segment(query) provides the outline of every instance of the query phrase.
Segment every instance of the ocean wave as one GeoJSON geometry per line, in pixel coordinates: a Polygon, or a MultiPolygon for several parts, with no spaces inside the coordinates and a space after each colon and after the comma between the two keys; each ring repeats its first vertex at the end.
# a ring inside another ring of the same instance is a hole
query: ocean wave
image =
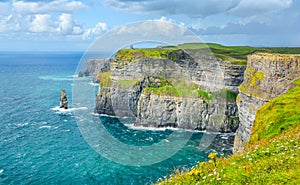
{"type": "Polygon", "coordinates": [[[85,107],[69,108],[67,109],[61,108],[58,106],[54,107],[50,109],[55,112],[57,114],[70,114],[75,111],[82,110],[86,110],[89,108],[85,107]]]}
{"type": "Polygon", "coordinates": [[[87,83],[92,86],[99,86],[99,84],[97,83],[91,82],[87,83]]]}
{"type": "Polygon", "coordinates": [[[38,128],[42,129],[46,128],[47,129],[51,129],[51,126],[47,125],[43,125],[45,126],[41,126],[38,128]]]}
{"type": "Polygon", "coordinates": [[[45,80],[60,81],[73,81],[74,77],[70,76],[61,76],[49,75],[47,76],[39,76],[39,79],[45,80]]]}
{"type": "MultiPolygon", "coordinates": [[[[179,131],[184,129],[179,128],[169,127],[161,127],[159,128],[155,127],[151,127],[137,126],[133,124],[123,124],[126,126],[134,130],[145,130],[158,131],[173,130],[179,131]]],[[[187,131],[189,131],[188,129],[187,131]]]]}
{"type": "Polygon", "coordinates": [[[1,174],[5,171],[3,169],[0,169],[0,174],[1,174]]]}
{"type": "Polygon", "coordinates": [[[23,127],[28,125],[30,123],[26,122],[24,123],[20,123],[16,124],[18,128],[19,127],[23,127]]]}
{"type": "Polygon", "coordinates": [[[94,116],[108,117],[115,118],[120,118],[118,116],[114,116],[106,114],[101,114],[93,112],[93,113],[90,114],[94,116]]]}

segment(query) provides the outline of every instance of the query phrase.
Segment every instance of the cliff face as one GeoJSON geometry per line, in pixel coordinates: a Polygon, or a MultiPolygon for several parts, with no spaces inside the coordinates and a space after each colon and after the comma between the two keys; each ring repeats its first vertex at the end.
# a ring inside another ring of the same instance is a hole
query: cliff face
{"type": "Polygon", "coordinates": [[[239,127],[236,133],[234,145],[234,151],[237,152],[244,150],[249,140],[251,132],[252,125],[255,119],[256,112],[260,106],[274,98],[284,93],[293,86],[292,81],[300,77],[300,55],[274,54],[259,53],[248,56],[247,68],[246,68],[244,76],[244,81],[239,88],[239,95],[237,96],[238,114],[239,112],[240,123],[239,127]]]}
{"type": "Polygon", "coordinates": [[[137,51],[128,58],[117,54],[111,63],[110,71],[99,73],[100,84],[99,91],[96,101],[95,112],[102,114],[121,116],[136,117],[136,125],[159,127],[164,127],[168,126],[189,129],[208,130],[213,131],[232,132],[236,130],[239,122],[237,115],[237,106],[235,102],[235,93],[243,78],[243,74],[245,66],[219,60],[204,54],[198,54],[192,51],[177,50],[169,53],[164,57],[146,57],[137,51]]]}
{"type": "Polygon", "coordinates": [[[88,76],[93,76],[93,81],[99,83],[99,80],[97,78],[98,73],[102,71],[108,71],[110,68],[111,59],[89,59],[87,62],[85,71],[81,71],[78,75],[79,77],[88,76]]]}

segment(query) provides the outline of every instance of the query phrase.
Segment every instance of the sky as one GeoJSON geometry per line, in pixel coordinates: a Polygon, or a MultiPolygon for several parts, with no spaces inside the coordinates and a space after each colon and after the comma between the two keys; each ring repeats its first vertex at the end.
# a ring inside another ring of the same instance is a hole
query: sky
{"type": "Polygon", "coordinates": [[[20,1],[16,0],[10,1],[4,0],[0,0],[0,51],[85,51],[97,38],[101,37],[115,29],[126,29],[127,24],[143,21],[160,21],[162,26],[166,23],[176,24],[189,30],[196,34],[205,42],[213,42],[228,45],[273,46],[286,46],[291,47],[300,46],[300,4],[299,0],[42,0],[24,0],[20,1]]]}

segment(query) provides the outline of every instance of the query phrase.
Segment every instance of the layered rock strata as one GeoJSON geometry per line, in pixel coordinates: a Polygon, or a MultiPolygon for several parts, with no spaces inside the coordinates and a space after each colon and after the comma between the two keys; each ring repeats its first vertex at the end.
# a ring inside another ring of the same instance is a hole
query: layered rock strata
{"type": "Polygon", "coordinates": [[[243,74],[245,66],[232,63],[220,60],[210,55],[202,54],[192,51],[177,50],[168,53],[166,57],[157,58],[153,57],[146,57],[141,54],[135,54],[135,58],[128,60],[117,56],[112,60],[109,72],[99,72],[100,85],[96,101],[95,113],[131,117],[136,117],[136,125],[156,127],[165,127],[169,126],[188,129],[207,130],[211,131],[232,132],[236,130],[239,122],[237,115],[237,107],[235,101],[235,93],[238,87],[243,80],[243,74]]]}
{"type": "Polygon", "coordinates": [[[237,97],[237,101],[240,123],[239,127],[236,133],[234,145],[234,152],[238,152],[244,150],[249,140],[251,132],[252,125],[255,119],[256,112],[263,104],[280,95],[284,93],[293,86],[291,82],[300,77],[300,55],[277,54],[257,53],[258,54],[249,55],[247,65],[244,76],[244,81],[239,88],[239,94],[237,97]]]}

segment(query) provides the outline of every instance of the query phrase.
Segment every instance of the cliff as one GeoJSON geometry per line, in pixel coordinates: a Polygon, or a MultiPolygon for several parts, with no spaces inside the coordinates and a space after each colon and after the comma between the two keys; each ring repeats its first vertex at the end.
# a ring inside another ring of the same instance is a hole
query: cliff
{"type": "Polygon", "coordinates": [[[110,69],[110,65],[111,61],[110,59],[89,59],[87,62],[85,71],[83,71],[79,72],[78,76],[80,77],[87,76],[93,76],[93,81],[99,83],[99,79],[97,79],[97,76],[99,72],[108,71],[110,69]]]}
{"type": "Polygon", "coordinates": [[[171,175],[162,181],[159,181],[159,184],[169,185],[178,184],[265,184],[299,184],[300,178],[299,174],[300,158],[300,146],[299,142],[300,136],[300,79],[290,84],[292,88],[286,93],[264,104],[258,111],[253,126],[252,133],[249,144],[244,151],[232,155],[225,158],[216,158],[218,154],[212,153],[208,155],[210,162],[199,162],[189,171],[180,172],[176,169],[176,173],[171,175]]]}
{"type": "Polygon", "coordinates": [[[244,81],[239,88],[239,94],[236,101],[237,101],[240,123],[239,127],[236,133],[234,145],[234,152],[238,152],[243,151],[246,147],[250,137],[253,123],[254,122],[257,110],[264,104],[274,98],[288,91],[291,87],[295,86],[292,83],[294,79],[300,78],[300,55],[278,54],[256,53],[258,54],[249,55],[247,65],[244,76],[244,81]]]}
{"type": "Polygon", "coordinates": [[[171,49],[162,48],[160,49],[136,49],[120,50],[112,60],[110,70],[106,72],[101,72],[97,75],[100,80],[99,91],[96,100],[95,113],[131,117],[136,117],[136,125],[156,127],[164,127],[168,126],[189,129],[229,132],[234,132],[238,126],[239,120],[237,116],[237,107],[235,100],[237,88],[243,81],[243,73],[245,69],[244,65],[221,60],[209,55],[193,50],[171,49]]]}

